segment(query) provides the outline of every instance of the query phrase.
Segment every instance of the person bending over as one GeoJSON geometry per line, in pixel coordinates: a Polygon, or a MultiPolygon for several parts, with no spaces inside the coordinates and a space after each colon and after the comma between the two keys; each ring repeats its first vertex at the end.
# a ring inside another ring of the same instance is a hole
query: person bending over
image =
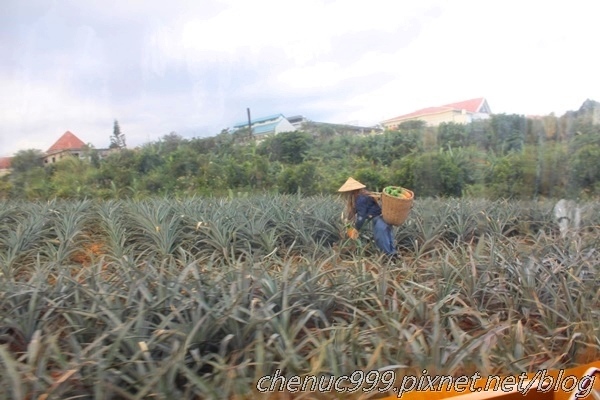
{"type": "Polygon", "coordinates": [[[358,233],[368,222],[372,222],[373,235],[376,244],[379,249],[392,258],[397,258],[398,255],[394,245],[392,226],[386,223],[382,216],[382,211],[378,202],[366,188],[366,186],[351,177],[337,190],[345,196],[346,202],[346,209],[344,214],[347,220],[354,221],[353,225],[357,232],[353,234],[354,238],[358,237],[358,233]]]}

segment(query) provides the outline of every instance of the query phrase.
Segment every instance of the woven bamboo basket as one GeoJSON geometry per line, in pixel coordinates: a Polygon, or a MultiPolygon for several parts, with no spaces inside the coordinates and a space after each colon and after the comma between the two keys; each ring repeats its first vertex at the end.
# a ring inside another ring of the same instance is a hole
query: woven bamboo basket
{"type": "MultiPolygon", "coordinates": [[[[381,198],[382,216],[385,222],[391,225],[398,226],[403,224],[406,220],[413,206],[414,193],[406,188],[402,188],[410,194],[410,198],[400,198],[392,196],[386,193],[386,188],[381,193],[381,198]]],[[[392,187],[393,188],[399,188],[401,187],[392,187]]]]}

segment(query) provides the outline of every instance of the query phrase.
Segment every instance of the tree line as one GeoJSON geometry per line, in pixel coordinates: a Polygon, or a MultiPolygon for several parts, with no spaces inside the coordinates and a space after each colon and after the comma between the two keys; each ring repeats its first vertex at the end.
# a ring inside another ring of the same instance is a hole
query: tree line
{"type": "Polygon", "coordinates": [[[212,137],[186,139],[173,132],[135,149],[122,148],[101,160],[91,147],[85,159],[69,158],[45,167],[41,164],[40,151],[32,149],[21,151],[13,158],[11,174],[0,178],[0,197],[6,199],[93,198],[142,198],[150,196],[237,195],[268,192],[306,194],[333,193],[350,175],[379,192],[387,185],[400,185],[411,189],[420,197],[473,197],[522,199],[551,198],[596,198],[600,193],[600,103],[588,100],[576,111],[571,111],[560,117],[552,115],[535,118],[514,114],[499,114],[467,124],[444,123],[436,127],[428,127],[421,121],[410,121],[380,134],[362,136],[337,132],[333,129],[312,124],[299,131],[282,133],[256,143],[243,130],[232,134],[225,131],[212,137]]]}

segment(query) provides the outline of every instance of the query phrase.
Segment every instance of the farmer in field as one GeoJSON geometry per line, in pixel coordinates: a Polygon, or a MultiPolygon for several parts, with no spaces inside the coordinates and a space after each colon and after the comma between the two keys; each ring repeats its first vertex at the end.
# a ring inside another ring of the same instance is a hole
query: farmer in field
{"type": "Polygon", "coordinates": [[[350,237],[354,239],[358,238],[359,232],[367,222],[372,222],[374,239],[377,247],[385,253],[393,258],[397,258],[397,252],[394,245],[392,226],[386,223],[381,215],[382,211],[380,205],[370,192],[366,190],[366,186],[354,179],[350,177],[337,191],[343,194],[346,200],[346,209],[344,213],[345,218],[349,221],[354,221],[353,227],[349,232],[350,237]]]}

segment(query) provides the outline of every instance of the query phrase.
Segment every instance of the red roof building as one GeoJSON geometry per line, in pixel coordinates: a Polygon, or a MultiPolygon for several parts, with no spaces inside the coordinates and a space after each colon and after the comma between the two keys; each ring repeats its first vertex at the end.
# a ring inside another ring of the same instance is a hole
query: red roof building
{"type": "MultiPolygon", "coordinates": [[[[71,132],[67,130],[47,151],[43,159],[44,165],[49,165],[57,162],[64,158],[71,157],[76,157],[82,160],[90,160],[88,145],[71,132]]],[[[109,149],[95,149],[100,159],[104,158],[114,150],[109,149]]]]}
{"type": "Polygon", "coordinates": [[[81,150],[85,148],[86,144],[71,132],[67,131],[45,152],[48,154],[60,152],[68,150],[81,150]]]}
{"type": "Polygon", "coordinates": [[[47,151],[43,161],[45,165],[53,164],[66,157],[73,156],[80,158],[84,157],[84,152],[87,147],[85,143],[70,131],[66,131],[47,151]]]}
{"type": "Polygon", "coordinates": [[[8,175],[11,171],[11,157],[0,157],[0,176],[8,175]]]}
{"type": "Polygon", "coordinates": [[[10,169],[11,167],[11,157],[0,157],[0,169],[10,169]]]}
{"type": "Polygon", "coordinates": [[[428,126],[436,126],[444,122],[469,123],[477,119],[482,119],[489,118],[491,111],[485,98],[476,98],[474,99],[458,102],[435,107],[429,107],[396,117],[382,122],[383,127],[390,129],[396,128],[402,122],[413,120],[424,120],[428,126]]]}

